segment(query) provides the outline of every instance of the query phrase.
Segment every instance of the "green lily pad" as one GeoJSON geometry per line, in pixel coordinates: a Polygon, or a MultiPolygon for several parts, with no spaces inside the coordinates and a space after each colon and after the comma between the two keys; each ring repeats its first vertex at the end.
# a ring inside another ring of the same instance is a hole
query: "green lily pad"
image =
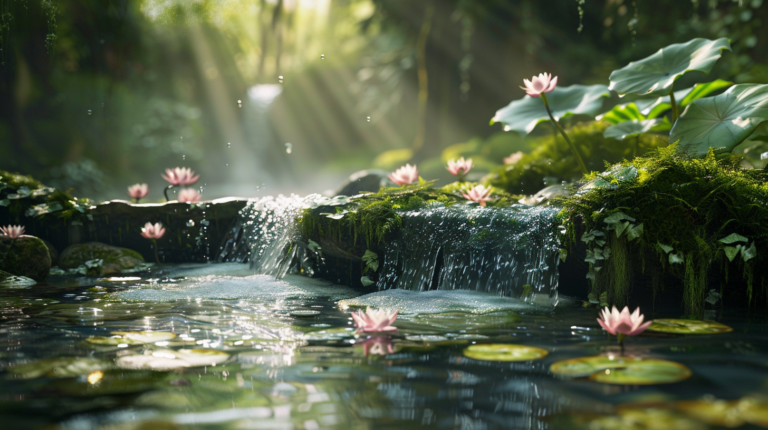
{"type": "Polygon", "coordinates": [[[116,361],[117,366],[126,369],[136,369],[169,370],[189,367],[206,366],[214,366],[227,360],[231,356],[227,353],[222,351],[207,349],[183,349],[178,351],[168,350],[159,350],[155,351],[150,354],[138,355],[128,355],[119,357],[116,361]]]}
{"type": "Polygon", "coordinates": [[[548,355],[548,351],[540,348],[521,345],[503,344],[479,344],[470,346],[463,351],[463,355],[471,359],[487,361],[502,361],[506,362],[519,361],[528,361],[542,358],[548,355]]]}
{"type": "Polygon", "coordinates": [[[643,133],[665,131],[669,130],[672,127],[666,118],[657,118],[655,119],[649,119],[640,121],[636,120],[628,121],[609,127],[604,131],[604,137],[609,138],[614,138],[618,140],[623,140],[629,137],[636,136],[643,133]]]}
{"type": "Polygon", "coordinates": [[[696,420],[702,422],[712,425],[732,428],[741,426],[745,423],[741,415],[741,411],[739,407],[740,401],[727,401],[714,399],[712,400],[700,400],[680,401],[675,403],[675,408],[687,416],[696,420]]]}
{"type": "Polygon", "coordinates": [[[115,394],[133,393],[151,390],[163,384],[166,379],[166,375],[160,372],[146,371],[132,371],[128,372],[121,369],[104,371],[102,376],[97,382],[93,383],[89,382],[86,378],[64,379],[59,379],[48,385],[48,389],[53,391],[72,396],[95,396],[115,394]]]}
{"type": "Polygon", "coordinates": [[[714,321],[689,320],[685,319],[655,319],[652,324],[647,329],[651,331],[678,334],[709,334],[726,333],[734,330],[730,327],[714,321]]]}
{"type": "Polygon", "coordinates": [[[678,141],[678,148],[680,152],[696,156],[705,156],[712,147],[716,152],[729,152],[748,137],[764,121],[768,120],[768,85],[746,84],[732,86],[723,94],[713,97],[697,100],[686,108],[673,127],[670,136],[670,142],[678,141]]]}
{"type": "Polygon", "coordinates": [[[193,366],[207,366],[219,364],[229,359],[230,354],[222,351],[210,349],[183,349],[175,351],[176,357],[183,360],[193,366]]]}
{"type": "Polygon", "coordinates": [[[639,94],[668,93],[676,80],[689,71],[697,70],[708,74],[715,63],[721,56],[723,50],[731,50],[730,44],[727,38],[712,40],[697,38],[688,42],[679,44],[673,44],[661,49],[649,57],[629,64],[623,68],[612,72],[610,76],[610,89],[615,91],[621,95],[634,93],[639,94]]]}
{"type": "Polygon", "coordinates": [[[107,369],[111,367],[110,363],[95,358],[87,357],[58,357],[56,358],[45,359],[6,368],[10,379],[32,379],[44,376],[52,378],[65,378],[88,374],[94,371],[107,369]]]}
{"type": "MultiPolygon", "coordinates": [[[[586,86],[582,85],[573,85],[568,87],[558,87],[546,96],[552,113],[556,120],[566,117],[579,114],[595,116],[602,106],[602,98],[610,95],[607,87],[603,85],[586,86]]],[[[521,99],[512,102],[507,106],[497,111],[491,122],[503,122],[505,131],[513,130],[522,133],[530,133],[538,123],[550,120],[543,102],[540,98],[534,98],[526,96],[521,99]]]]}
{"type": "Polygon", "coordinates": [[[102,345],[116,345],[125,344],[130,345],[151,343],[170,340],[176,337],[176,335],[170,332],[164,332],[140,331],[138,332],[113,332],[111,336],[97,336],[89,337],[86,341],[93,344],[102,345]]]}
{"type": "Polygon", "coordinates": [[[635,357],[629,357],[606,355],[585,357],[560,361],[550,365],[550,371],[558,376],[569,377],[586,377],[597,382],[609,384],[644,385],[661,384],[679,382],[691,376],[690,370],[681,364],[665,360],[635,357]]]}

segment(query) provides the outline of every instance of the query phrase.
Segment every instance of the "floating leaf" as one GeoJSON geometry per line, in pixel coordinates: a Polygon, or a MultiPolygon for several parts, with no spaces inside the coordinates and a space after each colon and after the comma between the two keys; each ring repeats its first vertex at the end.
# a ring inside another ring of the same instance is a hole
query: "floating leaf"
{"type": "Polygon", "coordinates": [[[117,345],[124,344],[129,345],[151,343],[170,340],[176,337],[176,335],[170,332],[159,332],[141,331],[139,332],[113,332],[111,336],[97,336],[89,337],[86,341],[93,344],[102,345],[117,345]]]}
{"type": "Polygon", "coordinates": [[[681,364],[665,360],[636,357],[628,357],[607,355],[577,358],[556,362],[550,366],[550,371],[558,376],[571,377],[584,377],[588,376],[591,380],[602,383],[611,384],[641,385],[661,384],[678,382],[688,378],[691,374],[690,370],[681,364]]]}
{"type": "Polygon", "coordinates": [[[633,93],[642,95],[647,94],[669,92],[675,81],[689,71],[698,70],[708,74],[714,64],[721,57],[723,49],[731,50],[730,44],[727,38],[718,39],[713,41],[701,38],[697,38],[688,42],[679,44],[673,44],[661,49],[649,57],[629,64],[623,68],[612,72],[610,76],[610,89],[616,91],[621,95],[633,93]]]}
{"type": "Polygon", "coordinates": [[[16,379],[32,379],[44,376],[55,378],[65,378],[88,374],[94,371],[106,369],[110,367],[110,363],[95,358],[87,357],[56,357],[8,367],[6,369],[9,374],[9,378],[16,379]]]}
{"type": "Polygon", "coordinates": [[[229,359],[229,354],[218,350],[200,349],[183,349],[177,351],[165,350],[153,352],[151,355],[130,355],[119,357],[116,361],[117,366],[126,369],[138,369],[169,370],[188,367],[207,366],[213,366],[229,359]]]}
{"type": "Polygon", "coordinates": [[[745,237],[735,233],[733,233],[724,238],[719,240],[721,242],[725,244],[731,244],[737,242],[748,242],[748,239],[745,237]]]}
{"type": "Polygon", "coordinates": [[[506,362],[517,361],[528,361],[542,358],[548,355],[548,351],[540,348],[526,346],[522,345],[500,344],[481,344],[479,345],[471,345],[463,351],[463,355],[471,359],[487,361],[502,361],[506,362]]]}
{"type": "Polygon", "coordinates": [[[731,87],[724,93],[714,97],[697,100],[686,108],[682,115],[678,119],[671,131],[670,142],[678,141],[678,151],[695,156],[705,156],[712,147],[717,152],[729,152],[753,133],[761,122],[768,120],[768,85],[742,84],[731,87]]]}
{"type": "MultiPolygon", "coordinates": [[[[573,115],[580,114],[594,116],[600,109],[602,105],[602,98],[610,95],[607,87],[603,85],[586,86],[582,85],[573,85],[568,87],[558,87],[552,92],[547,94],[549,105],[556,120],[573,115]]],[[[492,122],[501,122],[505,124],[505,130],[512,130],[522,133],[530,133],[538,123],[550,120],[543,102],[540,98],[533,98],[526,95],[523,99],[514,101],[504,108],[496,112],[492,122]]]]}
{"type": "Polygon", "coordinates": [[[740,417],[741,413],[739,409],[739,401],[725,401],[724,400],[701,400],[681,401],[675,402],[675,408],[689,417],[708,424],[712,425],[732,428],[740,426],[744,424],[744,420],[740,417]]]}
{"type": "Polygon", "coordinates": [[[655,119],[649,119],[640,121],[636,120],[624,122],[607,128],[604,132],[604,137],[609,138],[614,138],[618,140],[623,140],[629,137],[636,136],[643,133],[654,132],[667,131],[671,129],[671,126],[669,122],[666,118],[657,118],[655,119]]]}
{"type": "Polygon", "coordinates": [[[724,333],[733,331],[734,330],[730,327],[714,321],[689,320],[685,319],[655,319],[648,329],[649,331],[679,334],[709,334],[724,333]]]}

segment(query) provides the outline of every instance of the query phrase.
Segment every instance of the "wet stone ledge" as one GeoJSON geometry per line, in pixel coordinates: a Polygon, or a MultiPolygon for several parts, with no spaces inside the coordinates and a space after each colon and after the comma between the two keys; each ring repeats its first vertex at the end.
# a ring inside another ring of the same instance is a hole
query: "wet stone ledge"
{"type": "Polygon", "coordinates": [[[172,202],[160,204],[133,204],[126,201],[116,200],[103,203],[91,207],[81,216],[67,220],[59,218],[52,214],[39,218],[26,217],[22,214],[12,214],[5,210],[0,210],[0,225],[19,224],[26,226],[26,233],[46,240],[60,252],[70,245],[91,242],[99,242],[138,251],[148,263],[155,260],[152,241],[141,237],[141,229],[147,222],[162,223],[166,230],[165,235],[157,241],[160,262],[171,263],[216,261],[221,247],[234,233],[240,211],[248,204],[246,199],[225,198],[196,204],[172,202]]]}

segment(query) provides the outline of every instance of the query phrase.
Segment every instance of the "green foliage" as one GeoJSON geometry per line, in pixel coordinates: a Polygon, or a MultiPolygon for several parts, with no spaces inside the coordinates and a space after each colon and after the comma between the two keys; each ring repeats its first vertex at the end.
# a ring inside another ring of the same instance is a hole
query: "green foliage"
{"type": "Polygon", "coordinates": [[[75,198],[66,192],[47,187],[31,177],[4,171],[0,171],[0,207],[7,207],[11,214],[18,216],[22,215],[30,217],[43,216],[54,213],[58,217],[63,219],[78,218],[82,216],[88,216],[86,212],[90,206],[90,200],[82,198],[75,198]]]}
{"type": "Polygon", "coordinates": [[[650,272],[655,280],[649,288],[658,288],[658,274],[664,272],[673,273],[680,281],[683,289],[686,314],[701,316],[711,271],[722,268],[726,270],[741,269],[746,298],[752,300],[754,285],[765,285],[765,275],[759,269],[768,263],[768,173],[761,170],[744,170],[731,158],[719,159],[711,152],[701,159],[684,157],[678,154],[675,144],[647,156],[619,164],[604,174],[597,176],[584,192],[565,200],[562,214],[567,230],[565,241],[567,245],[575,245],[579,240],[587,243],[588,255],[599,255],[588,262],[592,268],[594,295],[607,292],[611,303],[618,305],[626,304],[630,287],[639,288],[632,282],[637,271],[650,272]],[[576,227],[580,222],[587,233],[580,237],[576,235],[576,227]],[[742,257],[738,259],[729,247],[735,247],[742,257]]]}
{"type": "MultiPolygon", "coordinates": [[[[594,116],[599,112],[602,106],[602,99],[610,95],[607,87],[603,85],[586,86],[582,85],[574,85],[567,87],[557,87],[546,96],[553,116],[557,120],[574,115],[585,115],[594,116]]],[[[513,101],[507,106],[497,111],[490,123],[503,122],[505,131],[513,130],[522,133],[531,133],[538,123],[551,121],[542,99],[526,96],[521,99],[513,101]]]]}
{"type": "MultiPolygon", "coordinates": [[[[566,142],[559,136],[549,135],[532,141],[533,151],[524,155],[517,163],[501,167],[486,178],[486,183],[512,194],[534,194],[545,186],[562,181],[575,181],[581,179],[582,174],[566,142]]],[[[629,140],[630,145],[602,136],[608,124],[601,122],[576,124],[567,131],[569,136],[582,155],[588,169],[594,171],[603,171],[605,162],[614,163],[645,153],[650,150],[668,145],[665,137],[647,134],[634,137],[629,140]]]]}

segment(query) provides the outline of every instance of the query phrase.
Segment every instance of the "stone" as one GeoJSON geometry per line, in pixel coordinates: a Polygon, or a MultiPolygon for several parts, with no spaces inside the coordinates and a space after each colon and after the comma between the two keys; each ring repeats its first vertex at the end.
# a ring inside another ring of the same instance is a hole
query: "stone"
{"type": "Polygon", "coordinates": [[[51,268],[51,259],[48,249],[43,241],[37,237],[24,235],[14,239],[9,238],[5,236],[0,236],[0,270],[7,272],[13,275],[27,277],[39,282],[45,280],[51,268]]]}
{"type": "Polygon", "coordinates": [[[102,269],[100,275],[117,274],[124,270],[131,269],[145,262],[141,254],[135,251],[126,248],[122,248],[97,242],[90,242],[88,243],[73,245],[66,248],[61,254],[59,258],[59,266],[64,269],[73,269],[85,264],[87,261],[98,260],[103,260],[102,269]]]}
{"type": "Polygon", "coordinates": [[[366,192],[377,192],[389,183],[388,177],[388,173],[382,170],[364,170],[355,173],[350,176],[345,183],[340,186],[337,190],[332,192],[332,196],[354,196],[366,192]]]}
{"type": "Polygon", "coordinates": [[[56,266],[58,264],[59,254],[56,248],[48,241],[43,239],[43,241],[48,249],[51,260],[51,262],[52,266],[56,266]]]}
{"type": "Polygon", "coordinates": [[[525,197],[518,202],[530,206],[538,206],[552,199],[552,198],[561,196],[566,197],[572,194],[567,186],[558,184],[556,185],[549,186],[541,190],[534,195],[525,197]]]}

